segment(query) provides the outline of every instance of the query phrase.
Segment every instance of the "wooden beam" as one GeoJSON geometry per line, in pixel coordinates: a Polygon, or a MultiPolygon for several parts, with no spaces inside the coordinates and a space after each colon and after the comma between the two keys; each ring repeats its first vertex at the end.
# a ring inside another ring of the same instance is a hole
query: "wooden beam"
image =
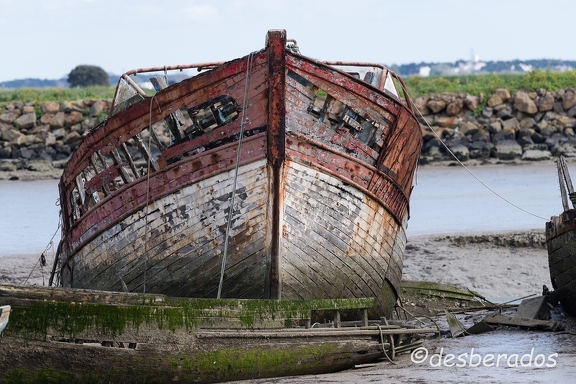
{"type": "Polygon", "coordinates": [[[286,34],[284,30],[268,31],[267,42],[268,64],[268,90],[269,94],[268,107],[268,162],[272,170],[272,228],[270,274],[270,298],[281,299],[281,283],[280,265],[281,209],[283,192],[282,177],[282,169],[285,158],[285,110],[286,64],[285,60],[286,34]]]}

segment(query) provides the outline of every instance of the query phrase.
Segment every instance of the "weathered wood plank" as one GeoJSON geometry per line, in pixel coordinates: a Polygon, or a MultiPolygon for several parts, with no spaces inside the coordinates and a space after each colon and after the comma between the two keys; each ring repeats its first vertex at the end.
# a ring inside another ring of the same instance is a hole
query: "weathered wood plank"
{"type": "MultiPolygon", "coordinates": [[[[147,289],[154,289],[156,282],[169,281],[176,281],[183,278],[177,274],[180,269],[201,280],[206,271],[202,272],[207,259],[214,258],[214,241],[223,245],[223,235],[215,237],[209,233],[195,233],[203,227],[211,231],[217,229],[203,226],[200,215],[193,215],[193,210],[209,214],[210,210],[205,207],[199,206],[192,208],[192,203],[212,203],[217,195],[207,198],[206,191],[216,184],[205,181],[206,190],[191,187],[182,189],[179,195],[179,205],[174,205],[166,212],[154,211],[155,218],[150,218],[148,224],[149,233],[160,230],[167,231],[161,236],[155,235],[147,246],[148,253],[152,255],[147,262],[147,267],[155,272],[147,285],[147,289]],[[189,252],[205,249],[205,256],[196,263],[184,250],[189,248],[189,252]],[[199,244],[191,246],[200,238],[212,239],[207,246],[199,244]],[[174,254],[180,254],[178,267],[175,263],[174,254]],[[183,204],[190,207],[183,210],[183,204]],[[190,221],[191,217],[197,220],[190,221]]],[[[115,269],[121,268],[125,283],[132,287],[131,281],[135,281],[136,287],[130,289],[138,289],[142,284],[143,279],[142,260],[130,258],[130,255],[141,254],[138,248],[143,247],[142,241],[138,247],[134,242],[128,242],[127,249],[105,249],[106,244],[126,244],[126,242],[106,241],[110,238],[101,235],[100,246],[92,247],[93,251],[85,254],[82,259],[106,263],[112,256],[115,260],[110,264],[110,271],[100,271],[115,276],[115,269]],[[94,252],[101,251],[100,257],[94,252]]],[[[266,212],[261,208],[267,204],[267,177],[261,177],[260,172],[255,169],[251,172],[254,180],[259,180],[260,187],[247,180],[249,184],[254,185],[247,196],[254,196],[257,200],[238,200],[236,205],[251,207],[250,212],[255,212],[258,216],[247,216],[244,222],[253,221],[257,227],[249,226],[255,235],[266,230],[257,226],[266,221],[257,218],[266,212]]],[[[142,232],[145,219],[134,221],[128,218],[126,225],[118,225],[116,230],[125,229],[142,232]],[[134,227],[139,221],[140,229],[134,227]]],[[[244,254],[246,248],[254,245],[251,238],[242,235],[242,242],[231,241],[231,247],[240,247],[235,253],[244,254]]],[[[211,216],[215,223],[224,223],[227,216],[225,212],[229,207],[225,201],[211,216]]],[[[225,195],[230,193],[230,178],[226,177],[228,187],[218,193],[225,195]]],[[[159,201],[155,205],[167,207],[171,205],[159,201]]],[[[232,267],[237,260],[231,256],[230,261],[232,267]]],[[[233,229],[232,236],[240,229],[237,225],[233,229]]],[[[110,288],[119,282],[110,280],[110,288]]],[[[128,234],[123,236],[130,238],[135,236],[128,234]]],[[[214,280],[214,275],[206,278],[214,280]]],[[[248,212],[238,211],[243,215],[248,212]]],[[[214,180],[220,180],[221,175],[214,180]]],[[[198,290],[202,289],[201,283],[198,290]]],[[[98,274],[95,278],[100,278],[98,274]]]]}

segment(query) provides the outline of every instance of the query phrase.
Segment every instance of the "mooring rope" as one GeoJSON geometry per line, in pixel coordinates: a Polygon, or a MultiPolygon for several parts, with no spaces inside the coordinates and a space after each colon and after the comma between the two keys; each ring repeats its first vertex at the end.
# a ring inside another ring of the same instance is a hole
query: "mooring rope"
{"type": "MultiPolygon", "coordinates": [[[[47,245],[45,249],[41,254],[38,260],[34,266],[33,266],[31,271],[27,278],[22,282],[23,285],[27,283],[31,276],[34,271],[38,265],[39,263],[41,266],[41,268],[47,265],[46,264],[45,253],[51,248],[53,249],[54,245],[53,240],[56,235],[60,229],[61,227],[61,221],[59,217],[59,221],[58,226],[52,237],[47,245]]],[[[42,273],[42,278],[44,279],[44,273],[43,275],[42,273]]],[[[60,217],[62,212],[60,210],[60,217]]],[[[44,286],[44,281],[43,279],[43,284],[44,286]]]]}
{"type": "Polygon", "coordinates": [[[486,188],[496,196],[512,206],[523,212],[540,219],[547,221],[549,221],[549,219],[542,217],[527,210],[515,204],[498,193],[491,188],[478,177],[464,164],[458,158],[450,149],[440,137],[436,131],[430,125],[427,120],[416,106],[412,99],[410,97],[410,101],[420,116],[427,126],[454,159],[473,177],[482,185],[486,188]]]}
{"type": "Polygon", "coordinates": [[[235,170],[235,174],[233,184],[231,196],[226,230],[225,235],[224,249],[223,254],[220,273],[220,277],[217,295],[217,299],[221,299],[221,294],[225,269],[227,258],[227,253],[229,240],[229,236],[233,214],[234,202],[236,194],[236,190],[241,152],[244,131],[245,123],[245,113],[247,106],[248,91],[250,83],[251,67],[252,63],[253,53],[250,53],[248,57],[244,95],[241,120],[240,132],[238,142],[235,170]]]}

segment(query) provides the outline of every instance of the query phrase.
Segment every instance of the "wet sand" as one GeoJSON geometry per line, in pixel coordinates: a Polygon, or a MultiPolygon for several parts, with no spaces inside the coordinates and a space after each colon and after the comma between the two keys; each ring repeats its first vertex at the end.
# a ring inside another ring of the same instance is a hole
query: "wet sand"
{"type": "MultiPolygon", "coordinates": [[[[384,360],[370,367],[329,374],[267,379],[250,382],[269,383],[339,383],[343,382],[352,383],[486,383],[501,382],[514,383],[571,382],[576,371],[576,320],[557,308],[553,312],[554,319],[560,321],[565,328],[565,332],[530,331],[518,329],[505,328],[479,335],[473,335],[454,339],[445,337],[425,339],[421,352],[426,352],[427,356],[422,363],[413,361],[417,357],[407,353],[399,355],[393,363],[384,360]],[[487,359],[486,364],[478,359],[487,359]]],[[[533,294],[540,295],[544,284],[551,288],[543,230],[441,236],[418,236],[408,240],[403,275],[403,279],[446,283],[470,289],[491,300],[501,302],[533,294]]],[[[0,261],[0,283],[47,285],[53,260],[53,253],[46,257],[47,265],[41,268],[39,261],[40,255],[17,255],[2,257],[0,261]]],[[[471,322],[479,317],[464,313],[459,315],[459,320],[471,322]]]]}

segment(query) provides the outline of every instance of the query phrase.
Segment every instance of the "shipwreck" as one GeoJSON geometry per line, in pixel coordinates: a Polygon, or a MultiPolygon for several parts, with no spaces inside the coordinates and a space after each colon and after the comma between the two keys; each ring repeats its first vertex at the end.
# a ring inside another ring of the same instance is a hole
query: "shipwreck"
{"type": "Polygon", "coordinates": [[[68,162],[59,183],[62,224],[62,235],[49,284],[59,287],[166,295],[174,297],[294,300],[313,300],[375,297],[373,310],[380,316],[389,316],[398,296],[409,215],[409,201],[422,140],[420,128],[403,80],[383,65],[370,63],[322,62],[300,54],[296,41],[288,39],[284,30],[269,30],[264,49],[231,61],[139,69],[123,74],[118,84],[109,117],[85,137],[68,162]],[[196,68],[196,75],[172,84],[166,76],[153,74],[196,68]],[[156,92],[147,94],[131,75],[150,73],[156,92]]]}

